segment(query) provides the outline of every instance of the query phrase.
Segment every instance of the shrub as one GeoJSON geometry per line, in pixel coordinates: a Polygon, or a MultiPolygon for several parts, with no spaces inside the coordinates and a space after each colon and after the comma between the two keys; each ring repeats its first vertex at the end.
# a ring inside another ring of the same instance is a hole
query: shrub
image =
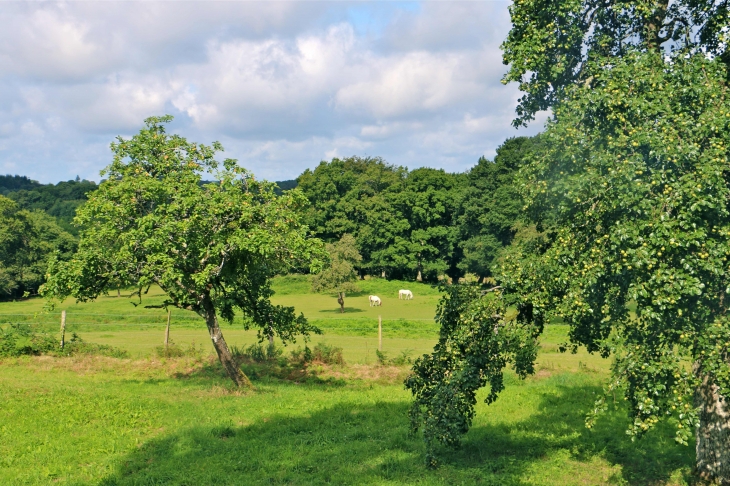
{"type": "Polygon", "coordinates": [[[318,343],[312,350],[312,362],[319,362],[325,364],[333,364],[344,365],[344,361],[342,353],[343,349],[335,346],[322,343],[318,343]]]}
{"type": "Polygon", "coordinates": [[[37,355],[46,354],[54,351],[58,351],[61,344],[48,334],[35,334],[29,325],[24,323],[11,323],[7,329],[0,329],[0,357],[15,357],[25,355],[37,355]]]}
{"type": "Polygon", "coordinates": [[[162,358],[194,357],[201,357],[204,353],[203,344],[196,348],[195,341],[191,342],[187,348],[180,346],[170,341],[168,346],[161,345],[154,348],[154,353],[157,357],[162,358]]]}
{"type": "Polygon", "coordinates": [[[258,363],[276,361],[283,353],[283,349],[272,344],[269,344],[265,346],[261,343],[256,343],[248,346],[240,347],[235,345],[230,348],[233,356],[236,361],[246,360],[258,363]]]}
{"type": "Polygon", "coordinates": [[[291,360],[296,363],[302,365],[313,363],[345,365],[342,353],[343,348],[323,343],[319,343],[312,349],[306,346],[303,350],[300,348],[291,352],[291,360]]]}
{"type": "Polygon", "coordinates": [[[414,362],[410,356],[412,350],[407,349],[402,351],[400,355],[392,359],[388,358],[386,353],[378,350],[375,350],[379,365],[389,365],[398,366],[409,365],[414,362]]]}
{"type": "Polygon", "coordinates": [[[106,356],[116,358],[129,358],[129,352],[115,346],[92,343],[88,343],[84,341],[74,332],[71,339],[66,343],[62,351],[59,347],[47,354],[68,356],[77,355],[95,355],[106,356]]]}
{"type": "Polygon", "coordinates": [[[100,355],[121,358],[128,358],[128,352],[117,347],[84,342],[76,333],[72,333],[71,338],[65,342],[64,348],[60,349],[60,342],[51,334],[34,332],[30,325],[25,323],[12,323],[6,330],[0,329],[0,357],[16,357],[26,355],[46,355],[61,356],[84,355],[100,355]]]}

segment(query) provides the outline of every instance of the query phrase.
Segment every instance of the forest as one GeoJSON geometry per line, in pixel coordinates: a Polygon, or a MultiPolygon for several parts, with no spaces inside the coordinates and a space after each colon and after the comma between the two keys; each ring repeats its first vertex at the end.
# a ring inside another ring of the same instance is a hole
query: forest
{"type": "MultiPolygon", "coordinates": [[[[347,234],[353,236],[362,259],[356,268],[361,278],[370,275],[393,279],[435,283],[444,278],[459,279],[468,274],[480,281],[492,275],[492,267],[504,248],[509,245],[519,227],[521,204],[517,189],[513,182],[515,173],[539,146],[539,138],[516,137],[507,140],[499,147],[493,161],[482,156],[467,173],[448,173],[441,169],[421,168],[410,170],[378,158],[351,157],[320,162],[314,170],[307,169],[296,180],[276,182],[278,194],[298,187],[310,203],[301,215],[315,237],[329,243],[337,241],[347,234]]],[[[92,181],[76,179],[55,184],[40,184],[26,176],[0,176],[0,198],[3,222],[0,239],[0,298],[8,300],[36,294],[43,281],[48,258],[57,252],[61,260],[68,259],[74,252],[79,229],[72,223],[75,212],[99,186],[92,181]]]]}

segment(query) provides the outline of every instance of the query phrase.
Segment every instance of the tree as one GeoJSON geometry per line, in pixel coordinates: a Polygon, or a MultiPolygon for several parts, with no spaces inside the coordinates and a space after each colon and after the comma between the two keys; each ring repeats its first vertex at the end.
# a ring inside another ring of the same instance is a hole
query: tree
{"type": "Polygon", "coordinates": [[[338,242],[326,245],[326,250],[329,257],[329,265],[321,272],[313,277],[312,282],[312,292],[324,292],[333,291],[337,292],[341,314],[345,312],[344,303],[345,293],[359,291],[358,287],[354,283],[357,279],[357,273],[354,267],[363,259],[357,250],[355,240],[352,235],[345,234],[338,242]]]}
{"type": "Polygon", "coordinates": [[[452,174],[440,169],[420,168],[409,172],[400,186],[395,186],[389,190],[394,205],[405,218],[409,227],[403,236],[408,238],[409,244],[406,256],[409,261],[408,269],[411,277],[415,276],[417,280],[436,282],[441,275],[446,274],[455,279],[462,275],[457,266],[458,236],[454,222],[454,218],[458,211],[461,193],[466,179],[463,174],[452,174]]]}
{"type": "Polygon", "coordinates": [[[393,248],[403,248],[408,222],[393,205],[391,188],[399,185],[408,173],[404,168],[391,165],[379,158],[350,157],[346,159],[334,159],[330,162],[322,161],[314,171],[307,170],[297,179],[299,186],[311,202],[307,215],[307,220],[317,236],[330,243],[337,241],[345,234],[351,234],[355,239],[357,247],[364,259],[357,267],[363,277],[366,272],[381,274],[405,263],[399,255],[393,253],[393,248]]]}
{"type": "MultiPolygon", "coordinates": [[[[730,152],[730,97],[723,63],[699,55],[670,62],[652,53],[638,53],[615,62],[588,86],[581,84],[568,89],[566,99],[556,107],[545,134],[546,148],[521,174],[526,208],[539,232],[512,248],[496,276],[506,303],[525,310],[525,321],[538,327],[552,318],[562,318],[570,327],[568,350],[583,345],[588,351],[615,356],[608,393],[623,393],[631,419],[629,433],[639,437],[660,420],[671,418],[677,425],[676,441],[686,444],[696,431],[697,469],[705,479],[730,482],[730,424],[726,397],[730,397],[730,321],[727,316],[730,275],[727,261],[730,256],[729,166],[730,152]],[[622,88],[625,96],[615,95],[622,88]]],[[[483,372],[469,352],[448,376],[483,372]]],[[[605,398],[596,403],[596,414],[605,408],[605,398]]],[[[441,389],[449,384],[444,380],[432,386],[441,389]]],[[[435,374],[418,371],[422,379],[435,374]]]]}
{"type": "Polygon", "coordinates": [[[678,441],[685,444],[696,430],[697,468],[704,479],[730,482],[730,327],[727,315],[730,278],[727,261],[730,254],[730,178],[728,170],[730,139],[730,98],[724,65],[700,55],[668,62],[650,52],[618,61],[588,86],[575,86],[568,91],[570,98],[555,109],[555,120],[549,123],[546,135],[550,149],[525,172],[526,201],[537,219],[544,209],[552,210],[556,220],[545,227],[549,237],[538,253],[517,255],[504,267],[501,283],[530,300],[538,312],[563,318],[571,327],[570,342],[606,356],[615,354],[610,390],[623,393],[629,405],[631,435],[642,435],[662,418],[676,418],[678,441]],[[620,100],[614,95],[618,89],[626,90],[620,100]]]}
{"type": "Polygon", "coordinates": [[[519,169],[525,165],[540,149],[539,137],[516,137],[506,140],[498,149],[493,162],[483,157],[467,174],[468,184],[462,196],[456,221],[463,256],[458,266],[465,272],[471,272],[478,276],[480,280],[493,275],[492,266],[504,248],[511,243],[522,215],[524,203],[514,179],[519,169]]]}
{"type": "Polygon", "coordinates": [[[216,142],[210,146],[189,142],[183,137],[166,134],[165,124],[173,120],[171,116],[148,118],[140,132],[130,139],[119,138],[111,145],[114,161],[101,173],[106,179],[77,212],[75,223],[81,228],[78,253],[68,262],[52,261],[44,293],[48,299],[60,299],[70,295],[81,301],[91,301],[120,282],[128,282],[138,288],[139,299],[151,285],[158,285],[167,295],[163,307],[172,306],[192,311],[203,317],[221,364],[237,386],[250,386],[250,381],[235,363],[219,326],[219,316],[231,323],[238,309],[244,317],[244,325],[258,327],[260,340],[272,330],[285,342],[317,330],[308,324],[303,315],[295,316],[294,309],[271,304],[270,277],[306,260],[315,271],[323,256],[320,242],[309,237],[299,217],[307,201],[297,189],[276,197],[272,183],[257,181],[231,158],[217,163],[214,155],[223,148],[216,142]],[[202,183],[203,174],[215,176],[215,182],[202,183]]]}
{"type": "Polygon", "coordinates": [[[547,1],[541,0],[517,0],[509,7],[512,23],[512,27],[503,45],[503,61],[509,68],[503,79],[504,83],[517,82],[524,95],[519,101],[514,126],[525,125],[539,111],[548,109],[563,99],[567,88],[576,83],[589,83],[610,62],[635,52],[652,52],[658,55],[673,51],[688,53],[704,53],[730,64],[727,27],[730,23],[730,3],[726,0],[651,0],[647,1],[627,0],[570,0],[547,1]]]}
{"type": "Polygon", "coordinates": [[[352,157],[344,160],[334,159],[330,162],[323,162],[313,171],[306,170],[298,179],[299,185],[312,204],[308,214],[308,220],[316,235],[329,242],[337,241],[344,234],[351,233],[364,260],[357,266],[362,276],[367,273],[397,278],[415,278],[420,275],[424,279],[434,281],[445,272],[454,277],[458,277],[458,236],[454,229],[453,218],[457,211],[464,175],[450,174],[440,170],[423,168],[408,172],[405,168],[392,166],[377,158],[352,157]]]}
{"type": "Polygon", "coordinates": [[[50,258],[55,254],[58,259],[67,260],[75,250],[76,244],[74,237],[59,227],[54,219],[44,213],[36,211],[32,212],[19,209],[17,204],[7,198],[0,196],[0,298],[19,298],[25,295],[36,293],[45,279],[46,268],[50,258]]]}
{"type": "MultiPolygon", "coordinates": [[[[516,125],[523,124],[541,109],[554,109],[545,137],[548,149],[529,164],[523,175],[523,196],[538,233],[515,247],[497,276],[507,302],[524,310],[526,320],[540,323],[552,316],[562,317],[571,327],[569,348],[585,345],[589,351],[615,355],[612,387],[626,396],[632,420],[630,434],[640,435],[664,416],[677,420],[677,440],[685,443],[697,424],[697,470],[704,479],[730,483],[730,415],[725,398],[730,396],[728,363],[730,339],[726,314],[728,227],[728,97],[727,2],[598,2],[592,1],[546,3],[524,0],[511,5],[513,28],[503,46],[510,69],[504,81],[518,81],[525,94],[518,107],[516,125]]],[[[460,366],[448,374],[481,373],[479,366],[460,366]]],[[[438,411],[438,403],[430,400],[423,405],[438,411]]],[[[434,386],[446,386],[449,380],[441,379],[434,386]]]]}

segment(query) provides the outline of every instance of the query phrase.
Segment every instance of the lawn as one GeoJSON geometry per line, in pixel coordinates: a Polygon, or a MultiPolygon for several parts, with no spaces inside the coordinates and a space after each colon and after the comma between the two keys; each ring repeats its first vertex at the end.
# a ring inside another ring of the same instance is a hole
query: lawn
{"type": "MultiPolygon", "coordinates": [[[[173,341],[187,346],[194,341],[200,352],[195,356],[160,360],[151,351],[161,343],[166,315],[160,310],[132,306],[128,299],[109,296],[89,304],[62,303],[68,314],[69,328],[88,341],[129,349],[131,359],[84,356],[68,358],[37,357],[0,360],[0,484],[181,484],[493,484],[497,485],[628,484],[688,484],[695,448],[675,445],[671,428],[663,425],[634,443],[625,435],[626,417],[619,401],[589,432],[583,420],[607,378],[609,362],[594,355],[558,353],[558,344],[566,339],[567,326],[547,325],[535,375],[522,382],[508,372],[507,389],[493,406],[479,402],[474,425],[460,449],[440,451],[441,466],[433,470],[424,468],[422,437],[410,433],[407,412],[411,400],[402,383],[409,367],[376,365],[377,316],[384,318],[384,350],[392,357],[406,350],[413,356],[430,350],[436,339],[436,326],[421,316],[434,314],[439,291],[423,284],[407,284],[416,296],[412,302],[397,301],[397,289],[405,284],[376,280],[362,282],[362,292],[346,297],[347,314],[328,318],[337,305],[334,296],[310,296],[305,278],[287,277],[277,280],[275,301],[295,307],[323,329],[324,335],[312,338],[314,343],[323,342],[343,348],[345,366],[314,365],[295,379],[276,378],[263,369],[247,367],[256,389],[243,393],[233,390],[214,357],[201,319],[181,311],[173,312],[173,341]],[[376,292],[383,300],[383,308],[368,308],[367,294],[376,292]]],[[[0,322],[26,321],[57,332],[58,313],[43,313],[41,300],[0,304],[0,322]]],[[[242,345],[255,342],[255,333],[236,324],[223,326],[228,343],[242,345]]],[[[153,289],[143,303],[160,302],[160,292],[153,289]]]]}

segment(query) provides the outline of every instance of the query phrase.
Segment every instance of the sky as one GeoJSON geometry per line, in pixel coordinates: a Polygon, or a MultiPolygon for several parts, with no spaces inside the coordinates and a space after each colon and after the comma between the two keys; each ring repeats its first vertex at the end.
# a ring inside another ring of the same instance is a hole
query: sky
{"type": "Polygon", "coordinates": [[[516,84],[503,85],[500,81],[505,71],[499,47],[509,29],[508,1],[352,2],[142,1],[67,2],[0,2],[0,149],[0,174],[20,174],[47,184],[79,177],[99,181],[99,171],[112,161],[109,145],[117,136],[129,138],[141,128],[146,117],[167,114],[176,117],[168,129],[198,143],[222,142],[226,152],[220,158],[234,158],[258,177],[273,180],[292,179],[323,160],[354,155],[380,157],[392,164],[413,168],[426,166],[459,172],[470,169],[482,155],[491,158],[505,138],[540,132],[546,116],[519,130],[510,126],[519,94],[516,84]]]}

